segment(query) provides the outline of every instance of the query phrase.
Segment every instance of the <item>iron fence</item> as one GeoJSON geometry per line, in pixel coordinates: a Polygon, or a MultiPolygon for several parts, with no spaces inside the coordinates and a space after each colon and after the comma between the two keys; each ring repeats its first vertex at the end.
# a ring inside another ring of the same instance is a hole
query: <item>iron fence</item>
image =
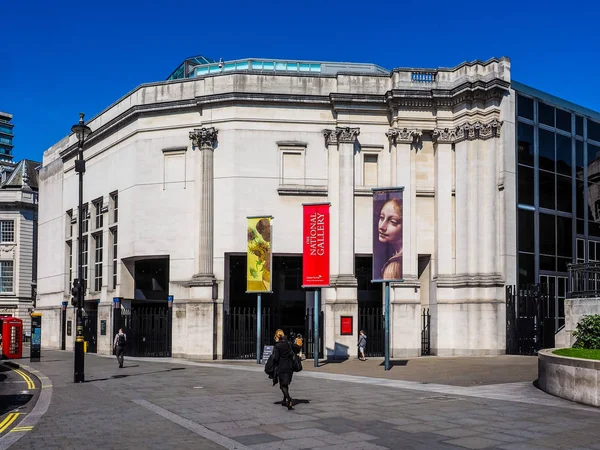
{"type": "Polygon", "coordinates": [[[385,352],[385,331],[383,311],[382,307],[359,307],[358,321],[359,323],[359,330],[364,330],[367,337],[367,342],[365,350],[365,356],[374,357],[383,357],[385,352]]]}
{"type": "Polygon", "coordinates": [[[125,356],[154,357],[171,357],[171,337],[172,319],[171,312],[167,306],[144,306],[142,307],[133,307],[130,309],[123,308],[121,311],[121,323],[124,330],[127,335],[127,344],[125,348],[125,356]]]}
{"type": "MultiPolygon", "coordinates": [[[[235,307],[224,314],[223,355],[224,359],[256,359],[257,327],[257,307],[235,307]]],[[[261,350],[266,343],[272,344],[271,331],[272,314],[270,308],[263,308],[261,319],[261,350]]]]}
{"type": "Polygon", "coordinates": [[[600,297],[600,262],[588,262],[590,263],[570,264],[568,265],[569,277],[569,288],[567,294],[567,298],[589,298],[600,297]]]}
{"type": "Polygon", "coordinates": [[[424,308],[422,314],[422,323],[421,346],[421,356],[431,355],[430,336],[430,321],[431,317],[429,308],[424,308]]]}
{"type": "MultiPolygon", "coordinates": [[[[305,332],[303,344],[304,344],[303,352],[305,353],[307,359],[314,359],[314,316],[313,311],[315,310],[308,308],[305,318],[305,332]]],[[[323,311],[319,311],[319,322],[318,329],[319,335],[318,352],[319,358],[323,358],[323,334],[324,316],[323,311]]]]}

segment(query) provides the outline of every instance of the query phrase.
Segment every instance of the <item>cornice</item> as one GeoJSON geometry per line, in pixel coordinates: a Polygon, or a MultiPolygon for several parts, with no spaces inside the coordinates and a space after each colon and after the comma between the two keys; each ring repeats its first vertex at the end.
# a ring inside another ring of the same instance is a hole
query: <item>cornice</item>
{"type": "Polygon", "coordinates": [[[483,274],[463,274],[449,275],[439,274],[437,277],[437,286],[440,287],[461,288],[472,287],[504,287],[504,279],[500,273],[493,273],[483,274]]]}

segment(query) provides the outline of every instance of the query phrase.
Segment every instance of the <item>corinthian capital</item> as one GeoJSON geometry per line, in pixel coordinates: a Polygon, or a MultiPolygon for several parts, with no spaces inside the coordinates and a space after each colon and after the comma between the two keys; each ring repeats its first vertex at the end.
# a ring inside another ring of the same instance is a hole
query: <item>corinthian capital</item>
{"type": "Polygon", "coordinates": [[[453,129],[445,128],[443,129],[439,128],[435,128],[432,133],[432,138],[435,143],[452,143],[456,141],[457,137],[457,129],[453,129]]]}
{"type": "Polygon", "coordinates": [[[217,141],[218,130],[213,127],[205,128],[195,129],[189,133],[189,136],[192,141],[194,147],[202,149],[208,148],[213,149],[217,141]]]}
{"type": "Polygon", "coordinates": [[[325,140],[325,146],[332,145],[337,145],[338,143],[337,135],[335,131],[336,130],[325,129],[324,128],[323,133],[325,140]]]}
{"type": "Polygon", "coordinates": [[[338,143],[355,143],[356,139],[360,133],[360,128],[340,127],[336,127],[335,132],[337,136],[338,143]]]}
{"type": "Polygon", "coordinates": [[[397,128],[390,128],[386,134],[391,145],[396,145],[394,144],[400,143],[417,144],[420,140],[422,136],[422,131],[417,129],[397,128]]]}

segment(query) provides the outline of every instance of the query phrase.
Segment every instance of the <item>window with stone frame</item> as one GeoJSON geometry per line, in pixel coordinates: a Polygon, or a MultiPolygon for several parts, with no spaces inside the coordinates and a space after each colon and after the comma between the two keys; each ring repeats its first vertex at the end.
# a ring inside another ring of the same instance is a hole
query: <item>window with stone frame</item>
{"type": "Polygon", "coordinates": [[[66,224],[65,222],[66,230],[66,237],[67,239],[72,238],[73,234],[73,210],[68,210],[66,213],[66,224]]]}
{"type": "Polygon", "coordinates": [[[111,230],[112,246],[112,281],[111,279],[112,285],[112,289],[116,289],[117,284],[118,266],[118,231],[116,227],[111,230]]]}
{"type": "Polygon", "coordinates": [[[66,265],[68,272],[68,286],[72,286],[73,276],[73,261],[72,257],[73,255],[72,240],[71,242],[70,240],[66,242],[66,265]]]}
{"type": "Polygon", "coordinates": [[[102,210],[103,206],[103,199],[101,198],[96,200],[93,203],[93,207],[95,222],[95,230],[102,229],[103,225],[103,214],[102,210]]]}
{"type": "Polygon", "coordinates": [[[101,291],[102,285],[102,278],[103,248],[103,233],[98,233],[93,236],[94,242],[94,291],[97,292],[101,291]]]}
{"type": "Polygon", "coordinates": [[[118,222],[118,192],[114,192],[110,194],[110,208],[111,212],[110,217],[110,223],[113,224],[118,222]]]}
{"type": "Polygon", "coordinates": [[[84,221],[83,222],[83,233],[87,233],[89,230],[89,206],[87,203],[82,206],[82,212],[80,220],[84,221]]]}
{"type": "Polygon", "coordinates": [[[83,284],[84,288],[87,289],[88,285],[87,281],[88,279],[88,235],[84,235],[83,238],[81,245],[82,251],[82,267],[84,283],[83,284]]]}
{"type": "Polygon", "coordinates": [[[10,293],[14,292],[14,265],[13,261],[0,261],[0,292],[5,293],[10,293]]]}
{"type": "Polygon", "coordinates": [[[14,220],[2,220],[0,223],[0,242],[5,243],[11,243],[15,242],[14,220]]]}

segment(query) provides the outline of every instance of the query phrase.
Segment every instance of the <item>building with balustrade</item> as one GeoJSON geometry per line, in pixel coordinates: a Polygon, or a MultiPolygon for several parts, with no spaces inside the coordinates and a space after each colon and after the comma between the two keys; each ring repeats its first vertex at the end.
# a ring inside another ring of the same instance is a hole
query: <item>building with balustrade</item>
{"type": "Polygon", "coordinates": [[[372,282],[372,188],[403,185],[403,283],[391,283],[391,357],[415,356],[424,353],[443,355],[492,355],[506,352],[505,286],[565,275],[565,258],[580,258],[572,249],[590,245],[594,215],[584,212],[581,230],[574,201],[576,186],[582,201],[594,190],[585,190],[586,169],[600,115],[513,82],[508,58],[468,62],[452,68],[426,69],[402,68],[388,70],[372,64],[250,59],[217,62],[203,57],[188,58],[166,81],[142,84],[87,122],[93,132],[85,146],[84,212],[80,218],[77,211],[76,138],[71,134],[45,151],[40,175],[40,200],[38,308],[44,315],[43,345],[48,348],[73,348],[74,311],[70,304],[70,291],[77,265],[77,222],[84,222],[83,261],[86,282],[85,333],[89,351],[111,353],[113,330],[123,325],[131,335],[130,354],[199,358],[255,358],[256,295],[246,294],[246,216],[273,215],[272,293],[263,295],[263,344],[268,344],[275,328],[311,335],[313,293],[302,288],[302,203],[327,202],[331,204],[331,285],[322,289],[320,353],[327,358],[355,357],[358,330],[366,329],[371,355],[382,355],[382,285],[372,282]],[[571,253],[556,242],[559,231],[572,237],[571,253]],[[340,332],[340,317],[353,317],[351,335],[340,332]],[[557,150],[566,136],[572,144],[571,160],[557,150]],[[542,147],[542,129],[556,138],[556,147],[542,147]],[[555,204],[545,203],[550,181],[553,176],[555,204]],[[552,217],[554,227],[539,231],[546,214],[552,217]],[[565,198],[566,181],[573,184],[572,204],[565,198]],[[588,157],[579,163],[579,143],[588,157]],[[552,170],[542,157],[555,161],[552,170]],[[545,246],[553,229],[553,245],[545,246]]]}

